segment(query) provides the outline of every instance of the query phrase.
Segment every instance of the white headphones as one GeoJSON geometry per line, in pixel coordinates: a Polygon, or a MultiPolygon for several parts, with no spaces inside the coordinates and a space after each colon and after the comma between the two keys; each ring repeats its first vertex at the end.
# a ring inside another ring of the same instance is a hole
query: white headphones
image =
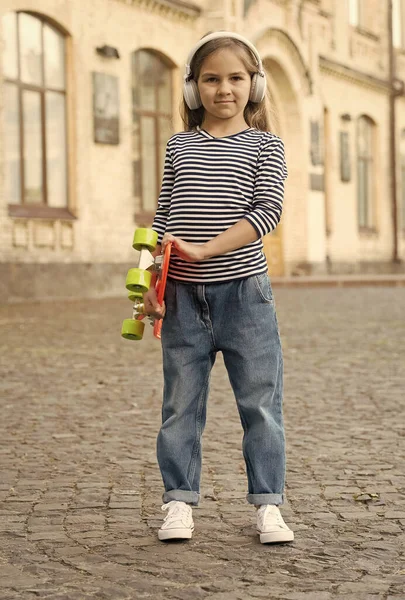
{"type": "Polygon", "coordinates": [[[184,99],[187,105],[191,110],[195,110],[201,107],[202,105],[197,83],[193,78],[190,65],[195,54],[205,44],[212,40],[222,38],[232,38],[240,41],[252,52],[257,64],[257,72],[252,76],[249,100],[255,103],[259,103],[264,99],[266,91],[266,77],[263,69],[262,62],[257,50],[249,40],[235,33],[224,31],[220,31],[208,35],[201,39],[197,45],[191,50],[186,63],[183,88],[183,93],[184,99]]]}

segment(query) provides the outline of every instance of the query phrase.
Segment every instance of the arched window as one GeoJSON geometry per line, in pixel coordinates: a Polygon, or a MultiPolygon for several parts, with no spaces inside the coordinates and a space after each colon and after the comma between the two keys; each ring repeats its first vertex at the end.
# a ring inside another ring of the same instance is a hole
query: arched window
{"type": "Polygon", "coordinates": [[[166,144],[173,132],[172,127],[172,70],[166,61],[157,53],[149,50],[139,50],[133,54],[132,65],[133,123],[133,150],[134,194],[142,213],[153,213],[156,209],[163,171],[166,144]]]}
{"type": "Polygon", "coordinates": [[[45,214],[44,209],[58,209],[67,207],[68,199],[66,109],[65,42],[65,36],[40,16],[22,12],[5,14],[2,20],[2,33],[4,45],[3,60],[4,94],[4,125],[5,191],[11,214],[20,206],[29,209],[29,214],[45,214]]]}
{"type": "Polygon", "coordinates": [[[357,175],[358,183],[357,188],[358,210],[358,227],[370,229],[375,226],[374,205],[374,197],[375,191],[374,174],[375,130],[375,126],[372,120],[368,117],[363,115],[358,119],[357,128],[357,175]]]}

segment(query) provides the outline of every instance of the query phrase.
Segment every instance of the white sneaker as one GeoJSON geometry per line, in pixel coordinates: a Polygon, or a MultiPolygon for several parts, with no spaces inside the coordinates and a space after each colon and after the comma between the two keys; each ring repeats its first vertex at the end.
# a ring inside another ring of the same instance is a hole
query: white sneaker
{"type": "Polygon", "coordinates": [[[158,536],[159,540],[180,539],[190,539],[194,530],[194,525],[192,517],[192,510],[191,506],[181,501],[171,501],[162,506],[162,510],[168,512],[164,519],[164,523],[158,532],[158,536]]]}
{"type": "Polygon", "coordinates": [[[262,505],[257,511],[257,531],[260,536],[261,543],[272,543],[289,542],[294,540],[294,534],[285,523],[277,506],[273,505],[262,505]]]}

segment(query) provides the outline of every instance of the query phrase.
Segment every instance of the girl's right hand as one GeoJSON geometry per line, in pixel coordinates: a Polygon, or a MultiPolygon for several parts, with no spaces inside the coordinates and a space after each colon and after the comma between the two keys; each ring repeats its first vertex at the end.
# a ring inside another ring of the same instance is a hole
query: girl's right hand
{"type": "Polygon", "coordinates": [[[161,307],[158,302],[155,288],[152,286],[143,296],[144,306],[144,310],[145,314],[149,315],[157,319],[162,319],[165,315],[165,305],[164,301],[161,307]]]}

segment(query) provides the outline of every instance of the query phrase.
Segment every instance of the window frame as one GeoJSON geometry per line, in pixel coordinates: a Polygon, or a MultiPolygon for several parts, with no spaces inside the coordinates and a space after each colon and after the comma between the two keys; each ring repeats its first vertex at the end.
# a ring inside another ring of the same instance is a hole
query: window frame
{"type": "Polygon", "coordinates": [[[376,232],[376,191],[376,175],[375,170],[376,166],[376,162],[375,158],[376,154],[376,124],[368,115],[362,114],[357,118],[356,143],[356,152],[357,190],[356,196],[357,204],[357,222],[359,231],[368,233],[372,232],[376,232]],[[368,129],[367,137],[370,137],[366,153],[360,152],[360,129],[364,122],[368,129]],[[360,165],[365,165],[367,192],[365,198],[361,198],[360,189],[361,191],[361,180],[360,175],[362,171],[360,165]],[[366,216],[365,223],[361,223],[362,201],[363,199],[366,216]]]}
{"type": "Polygon", "coordinates": [[[164,164],[164,158],[161,159],[159,144],[161,130],[160,119],[164,118],[172,124],[173,118],[174,92],[174,66],[166,56],[154,49],[142,47],[134,51],[131,56],[131,88],[133,92],[136,84],[136,70],[139,75],[139,57],[141,52],[146,52],[159,60],[167,69],[169,73],[170,91],[169,90],[170,102],[170,112],[163,111],[159,110],[159,89],[157,85],[154,86],[155,101],[157,110],[149,110],[137,107],[134,100],[134,96],[132,96],[132,129],[135,122],[134,116],[137,115],[139,122],[138,142],[139,162],[136,175],[133,167],[133,195],[139,202],[139,209],[136,210],[135,219],[139,224],[150,224],[156,212],[147,208],[146,209],[143,194],[142,156],[142,128],[141,121],[143,117],[152,118],[154,122],[155,144],[154,156],[156,177],[155,183],[156,195],[156,208],[161,187],[164,164]],[[136,184],[139,194],[135,194],[135,177],[139,178],[136,184]]]}
{"type": "Polygon", "coordinates": [[[69,124],[69,74],[68,43],[69,37],[66,31],[51,19],[44,15],[27,10],[7,11],[3,16],[14,14],[16,18],[17,66],[17,77],[14,79],[3,74],[3,84],[16,87],[18,98],[19,139],[19,166],[20,188],[20,199],[19,203],[8,204],[8,216],[23,218],[72,219],[76,218],[71,209],[70,195],[71,183],[69,148],[70,143],[69,124]],[[48,181],[47,172],[47,160],[46,117],[47,113],[46,102],[47,92],[56,93],[64,97],[64,122],[65,143],[64,156],[66,177],[65,206],[59,207],[49,205],[48,181]],[[42,164],[41,170],[43,202],[37,203],[25,202],[24,131],[23,95],[25,91],[30,91],[39,94],[40,100],[41,121],[40,125],[42,164]],[[20,18],[23,14],[31,16],[40,22],[41,32],[41,72],[42,80],[41,84],[25,83],[22,79],[22,74],[20,44],[20,18]],[[63,89],[45,85],[45,26],[50,28],[63,38],[63,56],[65,71],[65,80],[63,89]]]}

